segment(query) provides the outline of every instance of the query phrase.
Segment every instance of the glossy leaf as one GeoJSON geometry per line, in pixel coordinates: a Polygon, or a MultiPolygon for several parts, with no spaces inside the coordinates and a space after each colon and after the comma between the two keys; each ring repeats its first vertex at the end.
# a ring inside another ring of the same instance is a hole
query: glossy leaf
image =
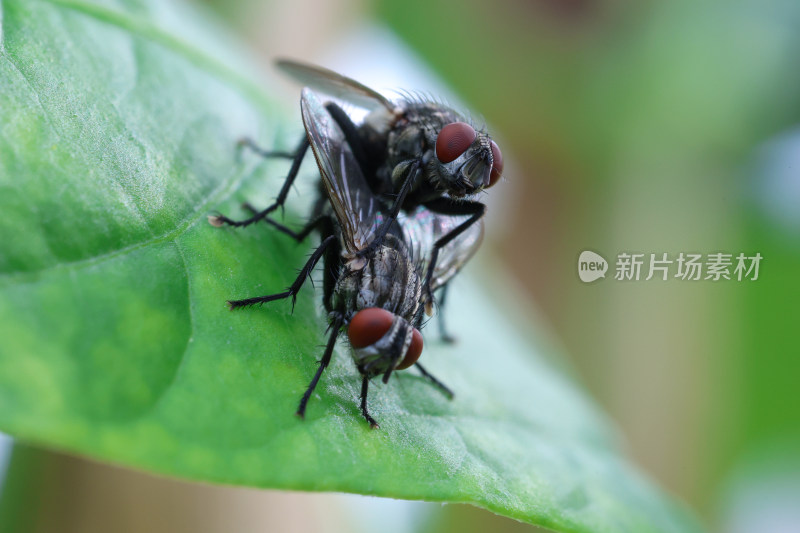
{"type": "MultiPolygon", "coordinates": [[[[205,217],[215,210],[242,216],[237,204],[244,200],[269,202],[289,165],[284,161],[266,161],[236,149],[236,140],[247,134],[267,146],[291,147],[300,134],[298,110],[273,103],[244,75],[237,56],[220,44],[222,34],[189,11],[164,2],[6,0],[2,5],[0,71],[0,429],[34,443],[182,478],[274,488],[345,491],[402,498],[473,503],[502,514],[562,531],[697,531],[697,526],[687,514],[643,479],[622,457],[613,429],[537,336],[519,334],[533,319],[499,303],[507,289],[479,290],[473,279],[457,279],[448,317],[461,342],[451,347],[439,343],[433,327],[426,329],[428,367],[457,391],[451,402],[411,370],[373,387],[369,401],[382,429],[370,431],[356,407],[360,382],[343,344],[312,399],[304,422],[293,414],[321,353],[326,321],[310,286],[303,290],[292,315],[289,301],[231,313],[224,300],[274,292],[289,284],[312,244],[296,245],[264,225],[239,230],[212,228],[205,217]]],[[[305,186],[311,190],[315,169],[307,164],[305,186]]],[[[287,222],[300,222],[297,211],[288,210],[287,222]]]]}

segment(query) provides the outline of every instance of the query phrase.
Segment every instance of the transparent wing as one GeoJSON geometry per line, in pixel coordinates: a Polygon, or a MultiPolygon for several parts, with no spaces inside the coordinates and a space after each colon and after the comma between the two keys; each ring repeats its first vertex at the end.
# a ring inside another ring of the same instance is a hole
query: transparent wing
{"type": "MultiPolygon", "coordinates": [[[[405,241],[411,252],[414,263],[421,266],[423,273],[427,272],[434,243],[440,238],[446,235],[469,217],[436,214],[421,206],[416,211],[410,214],[403,213],[397,218],[403,231],[405,241]]],[[[467,228],[464,232],[440,250],[431,281],[431,290],[435,290],[447,283],[466,263],[476,252],[482,241],[484,230],[482,218],[467,228]]]]}
{"type": "Polygon", "coordinates": [[[341,129],[328,112],[313,91],[304,87],[301,97],[301,107],[303,122],[334,212],[341,228],[343,244],[349,253],[354,254],[368,245],[379,222],[378,205],[348,144],[341,129]]]}
{"type": "Polygon", "coordinates": [[[382,107],[391,112],[395,111],[395,105],[381,94],[352,79],[322,67],[301,63],[283,59],[276,62],[277,67],[304,85],[367,110],[372,110],[382,107]]]}

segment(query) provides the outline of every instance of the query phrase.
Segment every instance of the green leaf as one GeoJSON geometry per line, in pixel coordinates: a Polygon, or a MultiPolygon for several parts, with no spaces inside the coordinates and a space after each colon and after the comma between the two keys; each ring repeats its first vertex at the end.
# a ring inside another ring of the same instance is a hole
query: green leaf
{"type": "MultiPolygon", "coordinates": [[[[425,355],[429,368],[457,392],[451,402],[412,371],[394,376],[388,386],[375,382],[369,401],[382,429],[370,431],[357,407],[360,380],[343,345],[310,402],[305,422],[293,414],[320,356],[326,320],[310,286],[302,291],[293,315],[288,301],[231,314],[224,300],[273,292],[289,284],[309,251],[264,226],[236,230],[211,228],[205,216],[216,210],[237,215],[242,200],[269,201],[288,167],[285,161],[264,161],[235,149],[237,138],[251,135],[267,146],[291,146],[300,136],[297,108],[284,109],[260,93],[235,54],[221,44],[221,33],[189,10],[156,0],[87,2],[7,0],[2,3],[2,40],[0,44],[0,345],[0,428],[23,440],[187,479],[277,488],[345,491],[402,498],[473,503],[504,515],[564,531],[697,531],[693,518],[648,483],[624,460],[609,424],[535,336],[519,333],[530,324],[514,325],[512,305],[495,303],[508,289],[480,289],[474,279],[458,279],[448,314],[460,343],[443,346],[429,328],[425,355]]],[[[314,167],[309,163],[304,182],[313,191],[314,167]]],[[[296,208],[286,219],[299,221],[296,208]]]]}

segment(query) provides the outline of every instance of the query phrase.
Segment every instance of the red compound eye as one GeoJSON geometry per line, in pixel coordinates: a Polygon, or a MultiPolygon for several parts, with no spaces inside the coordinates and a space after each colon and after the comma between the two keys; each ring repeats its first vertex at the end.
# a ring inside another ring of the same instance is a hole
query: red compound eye
{"type": "Polygon", "coordinates": [[[406,369],[413,365],[419,358],[422,352],[423,346],[423,339],[420,332],[414,327],[412,334],[412,340],[408,350],[404,358],[395,369],[401,370],[406,369]]]}
{"type": "Polygon", "coordinates": [[[477,135],[475,131],[470,125],[463,122],[456,122],[444,126],[438,134],[435,149],[437,158],[443,163],[448,163],[456,159],[466,151],[474,141],[477,135]]]}
{"type": "Polygon", "coordinates": [[[350,322],[348,329],[348,335],[351,345],[355,348],[363,348],[373,344],[382,338],[388,331],[392,325],[394,315],[390,312],[384,309],[378,308],[368,308],[357,312],[350,322]]]}
{"type": "Polygon", "coordinates": [[[493,140],[491,143],[491,148],[493,160],[493,164],[488,185],[487,184],[487,188],[492,186],[499,180],[502,175],[503,169],[503,161],[502,154],[499,148],[493,140]]]}

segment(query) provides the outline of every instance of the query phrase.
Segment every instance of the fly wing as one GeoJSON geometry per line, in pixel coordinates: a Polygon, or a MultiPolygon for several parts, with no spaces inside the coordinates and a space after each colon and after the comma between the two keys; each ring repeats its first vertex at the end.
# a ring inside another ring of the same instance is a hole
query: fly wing
{"type": "MultiPolygon", "coordinates": [[[[460,224],[467,220],[468,216],[456,216],[437,214],[421,206],[416,211],[410,214],[402,214],[397,218],[403,231],[405,241],[411,252],[414,262],[421,267],[422,272],[426,273],[430,262],[430,256],[435,242],[446,235],[460,224]]],[[[440,250],[431,281],[431,290],[435,290],[446,284],[467,262],[476,252],[482,241],[484,230],[483,220],[481,218],[440,250]]]]}
{"type": "Polygon", "coordinates": [[[328,112],[313,91],[304,87],[301,97],[301,112],[308,138],[315,157],[332,207],[341,228],[343,244],[350,254],[354,254],[367,246],[374,236],[374,232],[379,222],[378,205],[366,181],[354,155],[341,129],[328,112]]]}
{"type": "Polygon", "coordinates": [[[321,67],[283,59],[276,62],[277,67],[305,86],[313,88],[323,93],[352,104],[363,109],[372,110],[382,107],[393,113],[396,106],[384,96],[360,83],[348,77],[321,67]]]}

